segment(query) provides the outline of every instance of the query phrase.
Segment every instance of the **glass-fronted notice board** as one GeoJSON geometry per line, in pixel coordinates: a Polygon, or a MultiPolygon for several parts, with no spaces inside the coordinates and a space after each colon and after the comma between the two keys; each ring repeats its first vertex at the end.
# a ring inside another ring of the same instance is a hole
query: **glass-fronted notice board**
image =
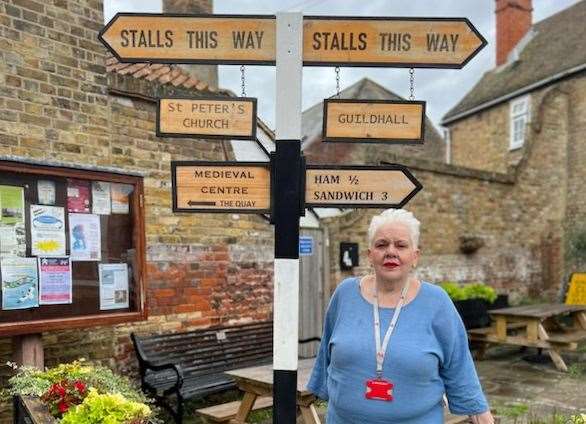
{"type": "Polygon", "coordinates": [[[144,236],[144,216],[142,208],[143,185],[141,177],[110,173],[0,161],[0,336],[40,332],[49,330],[118,323],[146,318],[143,304],[144,236]]]}

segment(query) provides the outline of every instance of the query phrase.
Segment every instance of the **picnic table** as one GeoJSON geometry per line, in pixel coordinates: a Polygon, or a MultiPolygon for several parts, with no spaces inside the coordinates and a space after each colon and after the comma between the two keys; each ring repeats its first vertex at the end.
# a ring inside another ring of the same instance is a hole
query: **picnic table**
{"type": "MultiPolygon", "coordinates": [[[[234,370],[226,372],[229,376],[233,378],[240,390],[244,392],[244,395],[235,418],[231,423],[245,423],[248,416],[252,409],[255,402],[258,397],[267,397],[272,396],[273,386],[273,369],[272,365],[266,365],[234,370]]],[[[312,393],[307,390],[307,385],[314,362],[314,358],[299,360],[298,364],[297,385],[297,403],[305,424],[320,424],[320,420],[317,413],[314,403],[317,398],[312,393]]]]}
{"type": "Polygon", "coordinates": [[[568,369],[560,353],[565,350],[570,351],[576,350],[580,342],[586,340],[586,305],[546,304],[538,304],[491,310],[489,312],[494,320],[491,327],[467,330],[471,340],[480,342],[479,359],[483,356],[486,349],[490,344],[504,344],[540,348],[546,350],[558,370],[566,372],[568,369]]]}
{"type": "MultiPolygon", "coordinates": [[[[248,416],[252,410],[256,408],[257,404],[262,403],[258,406],[264,407],[263,403],[269,399],[272,403],[273,377],[273,370],[272,365],[265,365],[234,370],[225,372],[234,379],[239,389],[244,392],[244,396],[240,402],[238,411],[230,423],[235,424],[245,423],[248,416]]],[[[321,424],[315,405],[316,398],[312,393],[307,390],[307,384],[314,364],[315,358],[299,360],[298,365],[297,388],[297,404],[301,413],[302,419],[305,424],[321,424]]],[[[459,424],[468,422],[467,417],[451,415],[446,407],[444,420],[446,424],[459,424]]]]}

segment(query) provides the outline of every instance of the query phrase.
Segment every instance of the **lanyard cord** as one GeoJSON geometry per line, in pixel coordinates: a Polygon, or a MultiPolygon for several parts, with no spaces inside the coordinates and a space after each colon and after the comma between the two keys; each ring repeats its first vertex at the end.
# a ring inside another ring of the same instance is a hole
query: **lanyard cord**
{"type": "Polygon", "coordinates": [[[394,330],[402,308],[404,304],[405,298],[411,281],[408,281],[401,291],[401,296],[393,314],[391,321],[385,335],[381,347],[380,322],[378,299],[378,286],[375,278],[375,291],[373,308],[375,341],[376,353],[376,373],[378,378],[382,377],[383,365],[386,352],[392,334],[394,330]]]}

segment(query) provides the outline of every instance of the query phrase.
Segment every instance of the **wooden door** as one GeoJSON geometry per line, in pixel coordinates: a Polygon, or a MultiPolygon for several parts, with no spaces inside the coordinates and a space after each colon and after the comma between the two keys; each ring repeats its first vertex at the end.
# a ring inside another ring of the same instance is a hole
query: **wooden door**
{"type": "MultiPolygon", "coordinates": [[[[327,256],[323,229],[300,228],[300,300],[299,323],[299,340],[321,337],[328,294],[326,288],[327,256]]],[[[299,356],[303,358],[314,357],[317,353],[319,342],[299,344],[299,356]]]]}

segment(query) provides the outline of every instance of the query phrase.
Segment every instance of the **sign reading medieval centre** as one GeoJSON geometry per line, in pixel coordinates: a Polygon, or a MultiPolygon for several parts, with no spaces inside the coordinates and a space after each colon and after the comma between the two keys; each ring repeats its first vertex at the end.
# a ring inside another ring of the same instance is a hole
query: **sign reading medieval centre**
{"type": "Polygon", "coordinates": [[[173,205],[173,212],[229,212],[252,213],[270,213],[270,173],[268,163],[232,162],[214,162],[180,161],[171,163],[172,171],[173,205]]]}

